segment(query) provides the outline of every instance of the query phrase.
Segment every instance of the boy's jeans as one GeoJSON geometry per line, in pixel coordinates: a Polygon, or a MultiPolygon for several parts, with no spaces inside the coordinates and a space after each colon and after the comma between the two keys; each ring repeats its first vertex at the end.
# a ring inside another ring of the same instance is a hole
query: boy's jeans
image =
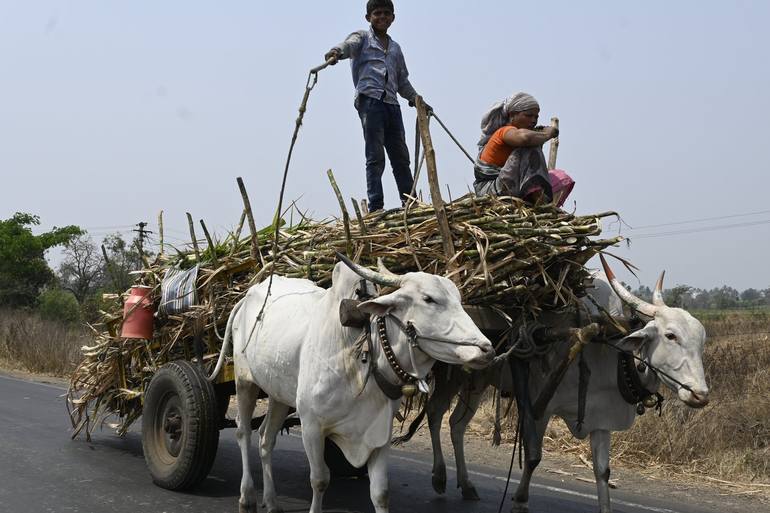
{"type": "Polygon", "coordinates": [[[403,202],[404,195],[411,192],[413,179],[409,165],[409,154],[405,139],[405,132],[399,105],[390,104],[359,94],[356,105],[362,125],[365,141],[367,192],[370,212],[384,207],[383,189],[381,180],[385,167],[385,149],[391,163],[400,198],[403,202]]]}

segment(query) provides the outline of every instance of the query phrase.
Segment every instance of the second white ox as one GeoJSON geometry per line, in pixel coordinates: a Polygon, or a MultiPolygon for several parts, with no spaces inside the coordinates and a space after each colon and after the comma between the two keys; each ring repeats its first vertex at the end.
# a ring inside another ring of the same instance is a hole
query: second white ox
{"type": "MultiPolygon", "coordinates": [[[[602,257],[606,277],[596,277],[591,297],[613,316],[623,316],[621,300],[649,320],[643,328],[625,337],[616,347],[635,352],[645,363],[645,370],[638,376],[646,391],[655,392],[661,382],[675,392],[679,400],[691,407],[700,408],[708,404],[708,391],[702,361],[705,338],[705,330],[700,322],[683,309],[667,307],[662,300],[662,275],[657,284],[651,305],[634,296],[621,285],[602,257]]],[[[578,426],[578,398],[579,374],[577,361],[571,365],[548,405],[542,419],[535,423],[534,447],[525,447],[526,461],[521,479],[513,498],[513,512],[527,512],[530,479],[541,458],[542,441],[548,421],[555,414],[563,419],[574,436],[581,439],[590,435],[593,464],[601,513],[610,513],[609,483],[610,432],[630,429],[636,417],[636,406],[625,401],[618,387],[618,351],[604,345],[592,343],[583,349],[585,360],[591,372],[587,390],[584,424],[578,426]]],[[[486,387],[491,384],[510,391],[511,375],[500,375],[508,366],[498,366],[474,374],[474,378],[463,383],[460,379],[464,373],[454,372],[450,380],[437,378],[437,388],[426,407],[434,451],[433,488],[444,494],[446,483],[446,468],[441,450],[440,429],[442,418],[459,388],[461,396],[450,419],[451,437],[456,459],[458,484],[465,499],[479,499],[467,471],[463,448],[464,431],[474,415],[486,387]]],[[[547,359],[531,363],[529,383],[531,398],[537,397],[555,363],[547,359]]],[[[589,300],[584,304],[595,314],[599,313],[589,300]]]]}
{"type": "Polygon", "coordinates": [[[257,499],[249,465],[250,423],[258,393],[262,389],[269,397],[268,412],[258,432],[263,479],[263,500],[269,513],[281,511],[276,496],[271,461],[276,436],[291,408],[295,407],[302,424],[302,438],[310,466],[310,480],[313,491],[311,513],[320,513],[323,494],[329,484],[329,471],[324,461],[324,439],[329,436],[340,448],[350,463],[357,467],[368,465],[371,499],[377,513],[388,512],[387,456],[391,439],[393,419],[401,400],[387,397],[383,389],[396,387],[398,392],[406,374],[421,379],[425,377],[436,360],[483,369],[495,357],[492,345],[463,310],[457,288],[449,279],[421,272],[398,275],[374,272],[344,259],[334,267],[332,288],[325,290],[306,280],[275,277],[261,319],[257,320],[269,286],[266,282],[253,286],[231,313],[216,374],[220,368],[232,335],[238,414],[237,438],[242,457],[243,472],[239,504],[241,512],[257,512],[257,499]],[[396,290],[359,304],[359,310],[371,314],[373,344],[370,364],[356,356],[356,340],[363,330],[341,326],[339,312],[341,299],[355,297],[356,289],[361,286],[361,277],[396,290]],[[375,317],[385,317],[386,341],[380,340],[375,317]],[[389,341],[392,353],[381,343],[389,341]]]}

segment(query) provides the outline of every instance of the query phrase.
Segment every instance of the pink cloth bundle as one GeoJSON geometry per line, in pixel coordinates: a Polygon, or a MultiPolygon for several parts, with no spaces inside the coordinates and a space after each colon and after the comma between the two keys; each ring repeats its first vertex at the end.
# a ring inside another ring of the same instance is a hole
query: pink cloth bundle
{"type": "Polygon", "coordinates": [[[558,207],[561,207],[564,203],[574,187],[575,183],[573,179],[564,171],[560,169],[553,169],[548,171],[554,201],[558,207]]]}

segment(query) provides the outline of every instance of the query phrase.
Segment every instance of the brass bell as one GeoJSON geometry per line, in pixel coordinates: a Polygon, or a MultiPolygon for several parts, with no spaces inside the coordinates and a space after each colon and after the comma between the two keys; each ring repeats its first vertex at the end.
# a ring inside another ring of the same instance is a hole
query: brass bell
{"type": "Polygon", "coordinates": [[[402,394],[406,397],[409,398],[413,396],[417,393],[417,387],[415,384],[411,383],[407,383],[407,384],[402,385],[401,390],[402,394]]]}
{"type": "Polygon", "coordinates": [[[657,397],[656,397],[652,395],[649,395],[643,399],[643,403],[645,407],[650,408],[652,408],[656,406],[658,402],[657,397]]]}

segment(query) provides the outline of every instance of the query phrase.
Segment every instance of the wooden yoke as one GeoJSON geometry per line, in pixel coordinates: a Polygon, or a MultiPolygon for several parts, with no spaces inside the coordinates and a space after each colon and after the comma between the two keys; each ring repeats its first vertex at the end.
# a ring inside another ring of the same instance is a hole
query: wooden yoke
{"type": "Polygon", "coordinates": [[[438,222],[438,226],[442,239],[443,247],[447,262],[447,272],[455,283],[459,285],[459,276],[452,272],[458,267],[454,258],[456,254],[446,212],[445,205],[442,198],[439,184],[434,150],[428,124],[428,116],[422,96],[417,95],[414,100],[417,112],[417,119],[425,157],[429,186],[432,201],[438,222]]]}

